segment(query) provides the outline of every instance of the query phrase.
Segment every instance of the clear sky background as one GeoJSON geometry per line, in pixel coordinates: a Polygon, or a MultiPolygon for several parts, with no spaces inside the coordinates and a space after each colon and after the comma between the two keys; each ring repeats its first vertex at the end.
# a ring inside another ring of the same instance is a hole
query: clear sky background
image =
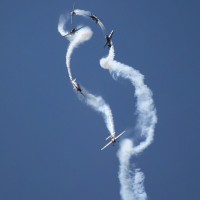
{"type": "MultiPolygon", "coordinates": [[[[72,10],[73,0],[45,1],[36,0],[32,1],[19,0],[17,1],[1,0],[0,7],[0,153],[0,200],[36,200],[97,199],[112,199],[119,200],[118,160],[116,156],[118,146],[108,148],[104,151],[99,151],[105,142],[108,132],[101,116],[79,101],[69,81],[65,64],[65,55],[69,42],[58,33],[57,26],[60,14],[65,14],[72,10]]],[[[199,76],[200,70],[200,28],[199,24],[200,14],[200,5],[198,1],[175,0],[161,1],[156,0],[98,1],[87,0],[77,2],[77,8],[91,11],[101,18],[108,32],[114,28],[115,32],[113,39],[116,50],[116,60],[135,67],[145,76],[145,82],[152,91],[158,116],[158,121],[153,144],[140,155],[131,161],[145,173],[145,189],[150,200],[178,200],[199,199],[200,184],[199,133],[200,94],[199,90],[200,82],[199,76]]],[[[81,84],[94,94],[102,95],[112,109],[117,133],[127,128],[134,128],[136,122],[134,91],[130,83],[122,79],[114,81],[108,72],[100,68],[99,59],[106,55],[108,50],[103,48],[104,37],[99,27],[92,21],[78,16],[74,16],[74,25],[81,24],[90,26],[94,32],[92,39],[74,51],[71,65],[73,74],[81,84]]],[[[67,29],[74,28],[69,23],[67,29]]],[[[133,130],[128,136],[134,136],[133,130]]]]}

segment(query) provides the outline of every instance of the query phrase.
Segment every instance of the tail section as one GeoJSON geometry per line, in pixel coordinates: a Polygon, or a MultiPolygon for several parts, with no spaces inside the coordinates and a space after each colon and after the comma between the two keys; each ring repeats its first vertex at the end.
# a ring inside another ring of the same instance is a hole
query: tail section
{"type": "Polygon", "coordinates": [[[109,136],[104,140],[107,140],[112,137],[110,136],[109,136]]]}

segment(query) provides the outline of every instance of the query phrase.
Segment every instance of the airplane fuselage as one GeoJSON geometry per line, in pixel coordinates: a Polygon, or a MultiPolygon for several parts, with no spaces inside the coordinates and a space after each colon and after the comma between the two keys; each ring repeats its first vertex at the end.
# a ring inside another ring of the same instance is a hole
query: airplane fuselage
{"type": "Polygon", "coordinates": [[[76,28],[70,29],[72,30],[65,35],[66,36],[74,35],[77,31],[78,31],[84,27],[79,27],[81,28],[76,28]]]}
{"type": "Polygon", "coordinates": [[[71,16],[76,15],[75,11],[71,11],[70,15],[71,13],[71,16]]]}
{"type": "Polygon", "coordinates": [[[111,40],[108,35],[107,37],[106,35],[106,45],[105,43],[104,47],[107,45],[110,49],[111,45],[111,40]]]}
{"type": "Polygon", "coordinates": [[[76,81],[72,80],[72,84],[74,89],[78,92],[80,92],[84,97],[84,93],[83,95],[82,90],[80,86],[76,81]]]}
{"type": "Polygon", "coordinates": [[[117,139],[113,138],[111,139],[112,143],[115,143],[117,141],[115,140],[117,139]]]}
{"type": "Polygon", "coordinates": [[[96,16],[92,15],[90,16],[92,20],[94,20],[97,24],[99,20],[96,16]]]}
{"type": "Polygon", "coordinates": [[[79,92],[83,92],[82,91],[80,87],[78,87],[75,89],[79,92]]]}
{"type": "Polygon", "coordinates": [[[106,38],[106,42],[104,46],[105,48],[106,44],[109,48],[112,46],[112,37],[114,32],[113,29],[109,35],[106,35],[105,40],[106,38]]]}
{"type": "Polygon", "coordinates": [[[71,34],[74,34],[76,32],[76,28],[74,28],[71,30],[71,34]]]}
{"type": "Polygon", "coordinates": [[[78,84],[74,84],[74,87],[77,91],[82,92],[82,91],[79,85],[78,84]]]}
{"type": "Polygon", "coordinates": [[[106,36],[106,39],[108,47],[111,47],[111,38],[108,36],[106,36]]]}

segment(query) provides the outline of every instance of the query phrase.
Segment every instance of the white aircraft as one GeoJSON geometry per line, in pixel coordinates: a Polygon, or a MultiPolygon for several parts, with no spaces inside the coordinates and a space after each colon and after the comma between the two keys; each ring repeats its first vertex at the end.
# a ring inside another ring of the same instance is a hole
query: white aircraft
{"type": "Polygon", "coordinates": [[[114,137],[110,136],[106,138],[107,141],[110,137],[111,139],[111,141],[104,146],[101,150],[105,149],[107,147],[111,144],[115,143],[119,137],[123,135],[126,131],[123,131],[123,132],[118,135],[119,136],[114,137]]]}

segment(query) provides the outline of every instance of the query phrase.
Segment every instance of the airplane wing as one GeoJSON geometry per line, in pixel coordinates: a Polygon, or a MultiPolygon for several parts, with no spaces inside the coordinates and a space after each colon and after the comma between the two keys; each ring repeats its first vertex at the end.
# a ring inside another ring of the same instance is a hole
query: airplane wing
{"type": "Polygon", "coordinates": [[[114,138],[117,139],[125,133],[127,131],[123,131],[123,132],[119,134],[119,135],[114,138]]]}
{"type": "Polygon", "coordinates": [[[104,49],[108,44],[108,43],[107,41],[104,45],[104,49]]]}
{"type": "Polygon", "coordinates": [[[109,36],[109,37],[111,40],[114,32],[113,30],[112,30],[109,36]]]}
{"type": "Polygon", "coordinates": [[[77,27],[76,32],[84,27],[84,26],[78,28],[77,27]]]}
{"type": "Polygon", "coordinates": [[[71,33],[71,32],[69,32],[63,36],[65,37],[72,34],[71,33]]]}
{"type": "Polygon", "coordinates": [[[111,141],[105,145],[101,150],[105,149],[107,147],[111,144],[112,144],[112,141],[111,141]]]}

